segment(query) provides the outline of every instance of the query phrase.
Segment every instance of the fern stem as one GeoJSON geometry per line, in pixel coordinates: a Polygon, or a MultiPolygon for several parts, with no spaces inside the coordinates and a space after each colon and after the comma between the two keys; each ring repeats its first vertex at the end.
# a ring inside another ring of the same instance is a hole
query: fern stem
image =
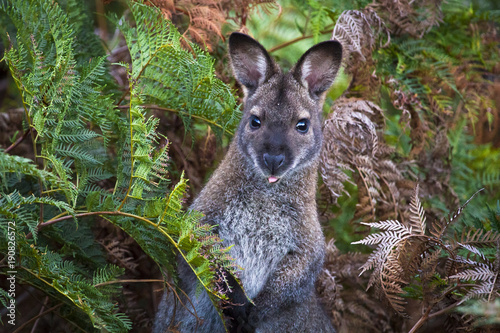
{"type": "MultiPolygon", "coordinates": [[[[381,178],[384,183],[388,189],[391,196],[394,207],[394,210],[395,218],[398,218],[398,212],[397,207],[398,207],[395,196],[394,195],[385,177],[381,176],[381,178]]],[[[399,214],[401,221],[404,225],[404,219],[402,215],[403,214],[399,214]]]]}
{"type": "MultiPolygon", "coordinates": [[[[200,120],[209,124],[220,128],[229,135],[232,136],[235,134],[233,132],[225,128],[219,124],[203,117],[191,114],[188,114],[189,117],[200,120]]],[[[155,105],[142,105],[142,107],[152,109],[163,111],[171,112],[179,114],[182,113],[181,111],[164,107],[162,107],[155,105]]],[[[124,106],[117,106],[118,109],[127,109],[130,107],[126,105],[122,105],[124,106]]]]}
{"type": "Polygon", "coordinates": [[[117,280],[109,281],[101,283],[94,285],[96,288],[101,286],[113,284],[122,283],[141,283],[160,282],[164,282],[164,280],[158,279],[136,279],[138,280],[130,279],[125,279],[123,280],[117,280]]]}
{"type": "Polygon", "coordinates": [[[499,274],[498,270],[497,273],[495,276],[493,283],[491,284],[492,286],[491,290],[488,296],[488,302],[491,302],[493,294],[495,293],[496,289],[495,287],[496,285],[499,274]]]}
{"type": "Polygon", "coordinates": [[[65,303],[59,303],[59,304],[50,308],[45,311],[40,313],[27,321],[21,325],[14,331],[11,333],[18,333],[22,331],[22,329],[30,324],[34,321],[38,319],[55,310],[64,304],[65,303]]]}
{"type": "Polygon", "coordinates": [[[433,306],[429,306],[426,311],[422,316],[412,328],[409,332],[410,333],[414,333],[428,320],[430,311],[431,311],[432,307],[433,306]]]}
{"type": "MultiPolygon", "coordinates": [[[[39,224],[37,229],[56,223],[72,218],[76,218],[89,216],[100,215],[113,215],[124,216],[134,218],[142,221],[154,227],[167,238],[170,242],[177,250],[183,259],[185,261],[195,274],[198,280],[208,293],[220,299],[223,299],[211,290],[209,288],[202,280],[198,275],[193,267],[189,262],[185,255],[178,246],[174,239],[162,228],[160,226],[146,218],[140,216],[119,211],[101,211],[99,212],[89,212],[72,215],[65,216],[50,220],[39,224]]],[[[28,233],[26,237],[28,239],[32,237],[32,233],[28,233]]],[[[37,274],[31,273],[35,275],[37,274]]],[[[47,283],[49,282],[43,281],[47,283]]]]}
{"type": "Polygon", "coordinates": [[[51,190],[44,191],[41,193],[46,194],[51,193],[65,191],[62,189],[53,189],[51,190]]]}
{"type": "MultiPolygon", "coordinates": [[[[46,296],[44,302],[41,307],[39,313],[39,315],[43,313],[48,303],[50,297],[46,296]]],[[[35,333],[40,319],[40,317],[38,317],[35,322],[30,332],[31,333],[35,333]]]]}
{"type": "Polygon", "coordinates": [[[6,153],[10,153],[8,152],[10,151],[20,144],[28,135],[32,130],[31,126],[25,133],[12,144],[7,148],[3,151],[6,153]]]}
{"type": "MultiPolygon", "coordinates": [[[[147,219],[140,216],[119,211],[102,211],[98,212],[89,212],[77,214],[73,216],[74,215],[68,215],[56,218],[54,218],[48,221],[42,223],[38,225],[39,230],[43,227],[69,219],[74,217],[75,218],[90,216],[99,215],[118,215],[136,218],[151,223],[151,221],[147,220],[147,219]]],[[[26,237],[28,238],[28,239],[32,237],[32,233],[28,233],[26,237]]]]}
{"type": "Polygon", "coordinates": [[[120,106],[120,104],[129,93],[130,91],[130,87],[128,87],[126,91],[123,94],[120,99],[117,103],[118,104],[116,104],[118,108],[120,106]]]}
{"type": "Polygon", "coordinates": [[[447,312],[452,309],[456,307],[461,303],[464,301],[462,300],[454,303],[447,307],[433,313],[428,315],[428,319],[438,316],[447,312]]]}
{"type": "MultiPolygon", "coordinates": [[[[373,203],[373,199],[371,194],[369,190],[369,187],[367,183],[363,174],[359,168],[358,165],[355,165],[356,168],[363,182],[367,192],[368,196],[370,200],[370,203],[373,216],[375,216],[375,207],[373,203]]],[[[354,157],[354,154],[353,155],[354,157]]]]}
{"type": "MultiPolygon", "coordinates": [[[[426,319],[425,320],[431,319],[432,318],[443,314],[454,308],[464,301],[457,301],[449,306],[440,310],[430,314],[430,310],[438,303],[436,302],[434,303],[428,307],[428,314],[426,319]]],[[[441,296],[441,298],[445,297],[446,295],[455,290],[461,288],[466,287],[470,287],[477,286],[474,284],[459,284],[445,291],[441,296]]]]}
{"type": "MultiPolygon", "coordinates": [[[[183,302],[181,298],[174,287],[166,281],[164,281],[165,283],[168,287],[174,294],[176,298],[181,304],[190,314],[196,318],[197,322],[197,327],[200,320],[200,319],[197,313],[196,308],[189,297],[184,290],[183,290],[179,288],[179,289],[185,296],[187,300],[190,304],[193,310],[189,309],[183,302]]],[[[171,321],[169,325],[173,324],[173,320],[175,319],[176,303],[174,303],[174,314],[171,321]]]]}
{"type": "MultiPolygon", "coordinates": [[[[314,37],[314,35],[310,34],[312,35],[304,35],[291,40],[282,44],[276,46],[268,50],[269,54],[270,53],[274,52],[282,48],[284,48],[297,42],[314,37]]],[[[332,32],[331,29],[334,25],[330,23],[325,29],[320,32],[320,34],[328,34],[332,32]]]]}

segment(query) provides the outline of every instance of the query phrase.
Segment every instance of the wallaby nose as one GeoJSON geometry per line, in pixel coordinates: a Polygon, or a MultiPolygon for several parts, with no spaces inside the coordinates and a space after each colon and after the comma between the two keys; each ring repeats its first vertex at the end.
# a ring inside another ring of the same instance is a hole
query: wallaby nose
{"type": "Polygon", "coordinates": [[[271,155],[267,153],[264,153],[263,156],[264,162],[267,167],[271,172],[273,174],[282,166],[285,160],[285,155],[283,154],[275,155],[271,155]]]}

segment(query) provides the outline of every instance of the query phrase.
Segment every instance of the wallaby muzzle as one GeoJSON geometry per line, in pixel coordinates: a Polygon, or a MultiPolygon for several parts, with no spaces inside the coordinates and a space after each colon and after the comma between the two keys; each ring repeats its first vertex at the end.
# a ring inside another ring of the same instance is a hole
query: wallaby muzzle
{"type": "Polygon", "coordinates": [[[266,166],[273,176],[274,175],[275,175],[278,170],[283,164],[285,160],[285,154],[273,155],[266,153],[263,154],[263,159],[266,166]]]}

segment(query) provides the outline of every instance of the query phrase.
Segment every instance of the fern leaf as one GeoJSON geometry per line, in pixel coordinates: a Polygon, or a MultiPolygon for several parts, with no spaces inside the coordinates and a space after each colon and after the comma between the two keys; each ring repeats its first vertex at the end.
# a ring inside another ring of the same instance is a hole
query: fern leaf
{"type": "Polygon", "coordinates": [[[437,221],[432,224],[432,228],[430,230],[431,234],[438,239],[442,238],[449,225],[456,221],[461,214],[465,208],[469,203],[477,194],[483,190],[484,189],[481,189],[476,192],[461,206],[450,216],[446,219],[442,219],[441,221],[437,222],[437,221]]]}
{"type": "Polygon", "coordinates": [[[426,220],[424,211],[420,201],[418,197],[419,191],[419,185],[417,184],[414,195],[410,204],[410,217],[409,221],[412,228],[413,233],[424,235],[426,228],[426,220]]]}
{"type": "Polygon", "coordinates": [[[478,246],[486,246],[495,244],[500,241],[500,233],[493,230],[487,231],[483,229],[479,229],[475,230],[471,229],[466,235],[465,232],[465,228],[460,241],[461,246],[463,244],[478,246]]]}
{"type": "Polygon", "coordinates": [[[451,276],[450,275],[450,279],[454,279],[455,278],[463,280],[474,280],[472,281],[481,280],[486,280],[493,279],[496,275],[497,274],[490,269],[486,267],[475,267],[475,268],[463,271],[451,276]]]}
{"type": "Polygon", "coordinates": [[[411,232],[410,231],[405,225],[398,221],[392,220],[386,220],[388,221],[374,222],[369,223],[361,222],[361,224],[369,226],[372,228],[375,228],[383,230],[390,230],[397,231],[409,234],[411,232]]]}
{"type": "Polygon", "coordinates": [[[136,28],[131,28],[127,25],[120,25],[132,56],[132,67],[131,76],[134,83],[130,92],[141,99],[141,103],[158,106],[162,109],[177,113],[185,123],[185,127],[189,131],[192,118],[201,119],[210,125],[215,133],[221,136],[224,132],[233,134],[239,119],[239,113],[234,96],[227,86],[214,76],[213,59],[194,44],[188,44],[194,55],[183,49],[181,43],[182,36],[169,21],[165,20],[157,9],[132,2],[130,8],[136,23],[136,28]]]}

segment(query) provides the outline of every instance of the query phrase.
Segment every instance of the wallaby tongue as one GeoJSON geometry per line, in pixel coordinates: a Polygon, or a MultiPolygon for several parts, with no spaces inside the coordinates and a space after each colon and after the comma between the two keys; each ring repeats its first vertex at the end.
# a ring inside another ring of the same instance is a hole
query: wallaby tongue
{"type": "Polygon", "coordinates": [[[279,178],[273,177],[275,176],[270,176],[268,179],[269,183],[273,183],[279,180],[277,179],[279,178]]]}

